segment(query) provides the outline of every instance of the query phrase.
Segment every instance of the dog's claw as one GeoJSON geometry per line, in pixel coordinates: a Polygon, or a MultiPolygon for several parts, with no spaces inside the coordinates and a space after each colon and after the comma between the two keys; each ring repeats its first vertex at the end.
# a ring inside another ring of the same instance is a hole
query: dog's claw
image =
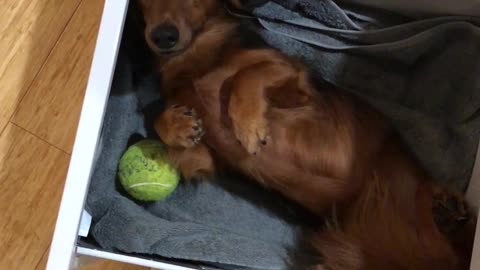
{"type": "Polygon", "coordinates": [[[267,145],[268,125],[266,119],[262,118],[260,119],[252,120],[248,120],[244,119],[243,121],[234,123],[234,128],[236,136],[238,140],[241,144],[249,153],[253,155],[258,154],[261,147],[267,145]]]}
{"type": "Polygon", "coordinates": [[[200,138],[199,137],[195,137],[193,140],[194,144],[196,145],[200,142],[200,138]]]}

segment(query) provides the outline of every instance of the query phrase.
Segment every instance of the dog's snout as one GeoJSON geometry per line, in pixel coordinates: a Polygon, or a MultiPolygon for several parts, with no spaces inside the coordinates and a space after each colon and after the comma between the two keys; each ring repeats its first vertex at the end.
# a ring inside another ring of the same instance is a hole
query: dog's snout
{"type": "Polygon", "coordinates": [[[179,32],[176,26],[169,24],[164,24],[154,28],[150,33],[152,42],[160,49],[168,49],[172,48],[176,45],[179,40],[179,32]]]}

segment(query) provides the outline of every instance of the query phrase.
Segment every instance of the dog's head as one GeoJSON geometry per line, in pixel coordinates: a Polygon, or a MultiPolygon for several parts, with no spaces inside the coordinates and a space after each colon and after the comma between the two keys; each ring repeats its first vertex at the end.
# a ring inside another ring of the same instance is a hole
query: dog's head
{"type": "Polygon", "coordinates": [[[145,22],[145,36],[147,43],[154,53],[158,55],[173,55],[182,51],[187,48],[195,37],[201,30],[206,21],[221,10],[223,1],[219,0],[138,0],[145,22]]]}
{"type": "Polygon", "coordinates": [[[138,0],[145,22],[145,37],[148,45],[155,54],[166,56],[177,54],[188,48],[191,43],[197,34],[201,33],[204,25],[210,18],[224,12],[224,6],[228,6],[234,9],[241,10],[246,10],[252,7],[267,2],[267,0],[138,0]]]}

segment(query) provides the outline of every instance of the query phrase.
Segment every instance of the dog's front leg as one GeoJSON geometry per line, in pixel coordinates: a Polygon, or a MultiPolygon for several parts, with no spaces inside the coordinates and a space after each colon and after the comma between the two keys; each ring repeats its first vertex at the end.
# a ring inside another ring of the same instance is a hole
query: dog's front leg
{"type": "Polygon", "coordinates": [[[231,85],[232,89],[229,105],[229,115],[232,121],[235,136],[250,154],[254,154],[259,151],[261,146],[268,143],[269,129],[268,122],[265,115],[268,110],[268,102],[266,92],[269,88],[280,86],[298,75],[297,71],[287,64],[268,62],[253,65],[239,71],[232,79],[231,85]]]}
{"type": "Polygon", "coordinates": [[[155,122],[154,126],[157,133],[161,139],[168,147],[167,151],[168,159],[181,173],[183,177],[187,179],[198,178],[204,178],[212,175],[215,170],[215,166],[213,158],[209,150],[201,141],[202,137],[204,133],[202,123],[194,109],[183,106],[176,105],[170,107],[159,116],[155,122]]]}
{"type": "Polygon", "coordinates": [[[175,105],[166,109],[157,119],[154,126],[157,133],[164,143],[171,147],[178,148],[191,148],[199,143],[204,133],[201,119],[198,116],[194,109],[179,105],[175,105]]]}

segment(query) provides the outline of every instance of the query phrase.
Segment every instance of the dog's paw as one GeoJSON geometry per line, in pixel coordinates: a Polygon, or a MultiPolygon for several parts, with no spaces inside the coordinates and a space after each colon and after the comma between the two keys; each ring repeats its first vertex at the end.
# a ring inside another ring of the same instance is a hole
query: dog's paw
{"type": "Polygon", "coordinates": [[[184,106],[175,105],[166,110],[159,118],[155,125],[156,130],[163,142],[170,146],[189,148],[198,144],[203,136],[204,132],[202,122],[195,110],[184,106]]]}
{"type": "Polygon", "coordinates": [[[462,229],[465,225],[469,223],[473,217],[472,216],[470,209],[467,203],[461,195],[454,193],[442,188],[439,188],[434,191],[433,199],[432,212],[436,223],[438,227],[442,233],[447,234],[454,233],[462,229]]]}
{"type": "Polygon", "coordinates": [[[266,145],[269,133],[269,129],[267,120],[264,116],[254,117],[249,117],[245,116],[238,119],[232,119],[233,126],[235,135],[238,140],[247,151],[251,154],[257,154],[261,149],[261,147],[266,145]]]}

